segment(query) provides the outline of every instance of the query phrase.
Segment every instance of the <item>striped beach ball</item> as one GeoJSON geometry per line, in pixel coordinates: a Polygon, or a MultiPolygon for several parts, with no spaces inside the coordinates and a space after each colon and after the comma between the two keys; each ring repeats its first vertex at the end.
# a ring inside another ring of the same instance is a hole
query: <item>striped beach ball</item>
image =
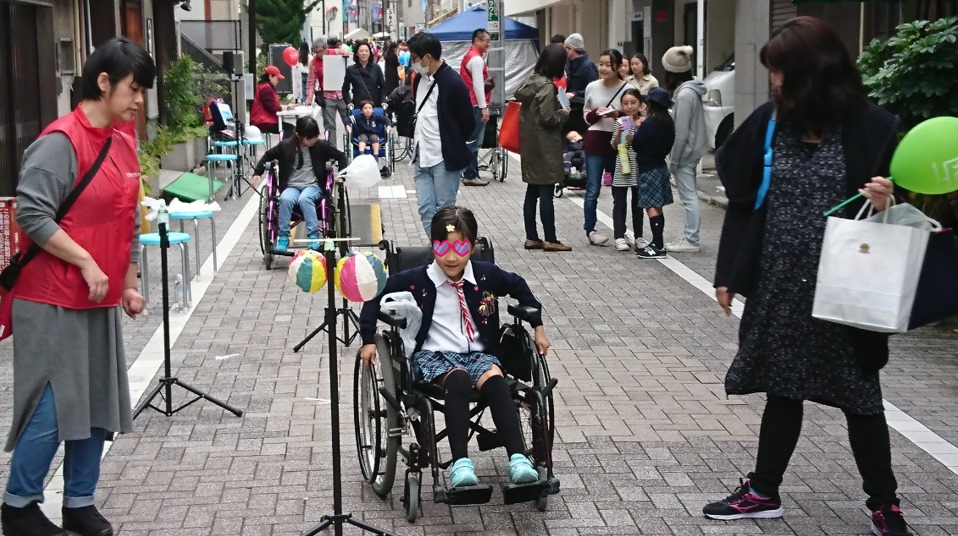
{"type": "Polygon", "coordinates": [[[296,253],[292,259],[288,271],[288,279],[301,290],[308,293],[314,293],[318,291],[323,287],[327,280],[327,270],[325,258],[320,254],[312,250],[301,250],[296,253]]]}
{"type": "Polygon", "coordinates": [[[344,298],[352,302],[363,302],[371,300],[384,290],[388,276],[381,260],[371,253],[355,253],[340,260],[335,270],[334,277],[335,285],[344,298]]]}

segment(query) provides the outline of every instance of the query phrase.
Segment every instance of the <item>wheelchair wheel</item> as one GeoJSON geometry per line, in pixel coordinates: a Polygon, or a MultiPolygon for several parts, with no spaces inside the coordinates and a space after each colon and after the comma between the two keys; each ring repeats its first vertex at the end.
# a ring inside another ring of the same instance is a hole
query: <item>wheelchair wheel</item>
{"type": "Polygon", "coordinates": [[[354,378],[354,421],[360,466],[364,479],[371,484],[374,491],[381,498],[387,497],[391,491],[394,481],[400,440],[401,426],[399,414],[381,395],[380,388],[385,388],[395,399],[396,389],[388,346],[381,335],[376,335],[376,341],[379,365],[364,366],[357,354],[354,378]]]}
{"type": "Polygon", "coordinates": [[[420,509],[421,489],[419,477],[418,473],[409,472],[406,476],[402,504],[403,502],[406,518],[408,522],[413,522],[417,519],[420,509]]]}
{"type": "Polygon", "coordinates": [[[503,183],[508,173],[508,163],[509,157],[508,152],[504,149],[500,147],[495,149],[498,154],[498,159],[497,163],[498,167],[498,180],[503,183]]]}
{"type": "Polygon", "coordinates": [[[275,244],[273,233],[275,224],[274,219],[275,212],[272,198],[269,192],[269,188],[264,186],[262,194],[260,197],[259,218],[259,229],[260,245],[263,256],[265,269],[270,270],[272,267],[274,258],[273,251],[275,244]]]}

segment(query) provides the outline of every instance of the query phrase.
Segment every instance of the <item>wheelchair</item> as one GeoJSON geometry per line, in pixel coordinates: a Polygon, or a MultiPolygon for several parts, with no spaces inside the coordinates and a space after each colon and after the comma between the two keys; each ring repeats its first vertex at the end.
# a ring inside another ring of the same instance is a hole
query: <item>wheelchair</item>
{"type": "MultiPolygon", "coordinates": [[[[267,270],[272,269],[276,256],[293,256],[295,252],[292,247],[285,251],[275,251],[279,236],[279,200],[281,193],[278,186],[278,163],[274,161],[267,164],[266,177],[260,193],[260,200],[258,224],[260,247],[264,257],[264,265],[267,270]]],[[[327,174],[325,180],[320,184],[323,192],[316,205],[320,236],[325,239],[351,235],[351,216],[348,192],[344,184],[336,182],[332,161],[327,163],[327,174]]],[[[304,221],[300,207],[294,206],[291,224],[291,231],[304,221]]],[[[348,244],[341,241],[338,246],[342,255],[348,254],[348,244]]]]}
{"type": "MultiPolygon", "coordinates": [[[[380,141],[379,153],[372,156],[384,159],[387,163],[383,173],[383,177],[389,177],[395,168],[395,165],[397,161],[395,136],[390,134],[384,125],[378,125],[377,131],[380,141]]],[[[355,108],[350,111],[349,120],[351,129],[344,134],[344,146],[351,148],[346,153],[350,160],[360,155],[358,148],[359,141],[356,132],[356,123],[362,114],[361,109],[355,108]]],[[[373,115],[380,117],[386,117],[385,109],[381,108],[374,108],[373,115]]],[[[371,144],[367,144],[363,154],[372,154],[371,144]]]]}
{"type": "MultiPolygon", "coordinates": [[[[444,389],[434,383],[422,383],[414,379],[410,360],[406,358],[400,332],[406,320],[381,312],[378,319],[389,328],[376,335],[377,363],[367,366],[357,357],[354,374],[354,422],[360,468],[364,479],[380,498],[386,498],[391,492],[396,476],[397,458],[401,454],[406,465],[401,502],[408,522],[414,522],[420,512],[423,470],[431,470],[433,498],[435,502],[453,505],[482,504],[489,502],[493,490],[491,485],[445,488],[439,472],[449,467],[453,460],[441,460],[438,445],[448,435],[446,430],[436,430],[435,411],[443,412],[444,389]],[[411,433],[413,441],[404,447],[403,438],[411,433]]],[[[527,484],[505,485],[503,491],[505,504],[532,502],[539,511],[547,510],[549,496],[560,492],[560,481],[553,475],[552,450],[554,435],[554,405],[552,392],[558,381],[550,376],[546,359],[538,354],[532,338],[523,323],[529,323],[537,310],[508,304],[507,311],[514,321],[502,325],[499,358],[519,414],[526,452],[539,472],[539,481],[527,484]]],[[[491,450],[502,446],[495,430],[486,429],[480,423],[486,408],[480,401],[479,393],[473,389],[469,419],[470,438],[476,436],[479,451],[491,450]]],[[[406,248],[394,249],[390,243],[385,249],[390,272],[421,266],[432,260],[432,248],[406,248]]],[[[472,258],[494,262],[494,253],[488,240],[480,238],[472,258]]]]}
{"type": "Polygon", "coordinates": [[[499,121],[502,115],[496,110],[490,115],[490,119],[486,124],[482,139],[480,141],[480,150],[484,149],[488,149],[485,154],[480,156],[479,161],[479,170],[484,171],[488,170],[492,173],[493,179],[503,183],[508,173],[508,166],[509,160],[508,151],[498,145],[498,137],[499,121]]]}

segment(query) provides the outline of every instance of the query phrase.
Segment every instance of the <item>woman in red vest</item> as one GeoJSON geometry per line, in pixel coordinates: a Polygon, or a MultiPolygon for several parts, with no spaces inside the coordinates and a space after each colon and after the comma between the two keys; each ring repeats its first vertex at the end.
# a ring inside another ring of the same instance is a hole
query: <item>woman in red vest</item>
{"type": "Polygon", "coordinates": [[[140,185],[140,170],[134,140],[112,125],[128,122],[144,107],[144,92],[154,84],[155,66],[147,51],[127,39],[117,38],[97,47],[87,60],[82,73],[81,102],[74,111],[52,122],[25,152],[18,184],[18,221],[23,249],[36,242],[41,249],[34,259],[24,266],[11,292],[14,335],[14,392],[12,426],[5,448],[13,453],[0,519],[5,536],[66,535],[65,529],[84,535],[112,536],[112,525],[100,515],[93,503],[105,437],[109,433],[127,433],[133,430],[130,394],[121,330],[121,310],[134,319],[146,305],[137,287],[138,248],[132,247],[139,234],[138,196],[140,185]],[[65,442],[62,530],[49,521],[37,505],[43,499],[44,479],[61,442],[65,442]],[[56,219],[57,210],[88,171],[94,175],[61,220],[56,219]]]}
{"type": "Polygon", "coordinates": [[[278,81],[285,78],[275,66],[270,65],[265,70],[264,74],[256,88],[250,111],[250,124],[259,128],[262,132],[279,134],[279,122],[277,114],[281,109],[280,99],[275,89],[278,81]]]}

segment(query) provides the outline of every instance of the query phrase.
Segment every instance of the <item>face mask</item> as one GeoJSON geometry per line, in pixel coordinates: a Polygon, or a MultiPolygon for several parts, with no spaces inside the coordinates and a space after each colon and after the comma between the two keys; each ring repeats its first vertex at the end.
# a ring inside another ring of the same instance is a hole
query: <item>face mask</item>
{"type": "Polygon", "coordinates": [[[428,73],[428,68],[422,65],[418,62],[413,62],[411,67],[418,75],[423,76],[428,76],[429,72],[428,73]]]}

